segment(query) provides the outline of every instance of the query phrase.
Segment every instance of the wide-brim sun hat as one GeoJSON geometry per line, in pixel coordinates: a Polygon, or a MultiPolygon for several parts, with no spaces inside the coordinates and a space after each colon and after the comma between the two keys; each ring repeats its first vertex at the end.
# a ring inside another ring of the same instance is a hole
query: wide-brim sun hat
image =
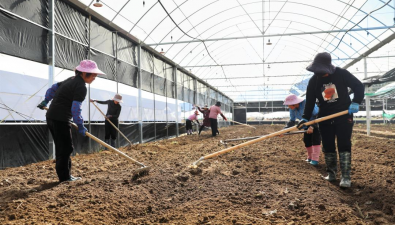
{"type": "Polygon", "coordinates": [[[310,65],[306,67],[306,70],[311,71],[309,72],[328,74],[332,74],[335,72],[336,68],[331,62],[331,56],[330,54],[326,52],[321,52],[323,53],[318,53],[315,57],[313,61],[310,65]]]}
{"type": "Polygon", "coordinates": [[[298,104],[304,100],[302,97],[297,96],[293,94],[291,94],[287,96],[283,104],[284,105],[293,105],[298,104]]]}
{"type": "Polygon", "coordinates": [[[105,73],[100,70],[95,62],[91,60],[84,60],[80,62],[80,63],[75,69],[81,72],[91,73],[92,74],[96,74],[105,75],[105,73]]]}
{"type": "Polygon", "coordinates": [[[111,99],[121,103],[123,102],[122,97],[121,95],[117,94],[112,98],[114,99],[111,99]]]}

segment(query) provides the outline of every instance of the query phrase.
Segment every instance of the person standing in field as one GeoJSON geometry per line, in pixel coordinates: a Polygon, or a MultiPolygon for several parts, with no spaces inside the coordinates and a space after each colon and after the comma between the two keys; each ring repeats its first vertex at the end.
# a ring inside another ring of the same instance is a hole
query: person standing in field
{"type": "MultiPolygon", "coordinates": [[[[321,138],[317,124],[309,125],[305,134],[304,135],[303,139],[306,149],[307,153],[307,157],[306,161],[315,166],[318,165],[321,148],[321,138]]],[[[305,108],[306,100],[293,94],[287,96],[283,104],[289,107],[290,116],[290,120],[287,124],[285,128],[291,127],[295,125],[295,120],[297,119],[301,120],[305,108]]],[[[318,113],[318,107],[319,106],[315,105],[310,120],[315,120],[318,113]]]]}
{"type": "MultiPolygon", "coordinates": [[[[121,103],[123,102],[122,97],[120,94],[115,94],[115,96],[111,99],[104,101],[100,101],[93,99],[90,100],[90,102],[96,102],[100,104],[105,104],[108,106],[106,116],[117,128],[119,124],[119,117],[122,108],[120,104],[121,103]]],[[[115,143],[117,136],[117,130],[106,118],[105,123],[105,142],[115,148],[115,143]]]]}
{"type": "Polygon", "coordinates": [[[100,70],[99,70],[96,63],[90,60],[83,60],[75,69],[75,76],[69,78],[61,82],[56,83],[46,91],[45,98],[37,107],[43,110],[52,99],[52,101],[46,115],[47,125],[51,133],[55,143],[56,161],[56,172],[60,182],[80,180],[82,178],[72,176],[71,173],[72,162],[70,157],[74,149],[72,139],[71,124],[70,122],[71,118],[78,127],[78,132],[85,137],[87,130],[84,125],[84,120],[81,114],[82,110],[82,103],[85,99],[87,92],[86,83],[91,84],[95,79],[98,74],[105,74],[100,70]]]}
{"type": "Polygon", "coordinates": [[[221,109],[221,104],[220,102],[216,102],[216,104],[210,107],[209,111],[210,111],[209,115],[212,132],[212,136],[215,137],[218,133],[219,135],[217,119],[218,115],[221,115],[226,122],[227,118],[222,114],[221,109]]]}
{"type": "Polygon", "coordinates": [[[314,73],[308,84],[306,94],[306,103],[302,120],[298,123],[298,128],[302,128],[304,124],[311,118],[314,106],[317,99],[319,103],[319,110],[318,117],[325,117],[348,109],[348,114],[325,121],[319,123],[319,129],[321,134],[325,159],[328,175],[324,178],[331,182],[336,181],[337,165],[336,140],[340,162],[341,176],[340,187],[351,188],[351,149],[352,145],[351,141],[353,125],[353,113],[359,112],[359,105],[364,98],[364,86],[358,79],[347,70],[332,65],[331,60],[331,55],[326,52],[316,54],[313,62],[305,69],[314,73]],[[349,95],[349,87],[355,93],[352,100],[349,95]]]}
{"type": "Polygon", "coordinates": [[[210,111],[207,105],[203,106],[205,107],[199,108],[201,107],[196,106],[198,109],[203,115],[203,123],[200,127],[199,132],[199,136],[201,133],[201,132],[204,128],[205,127],[211,127],[210,119],[209,117],[210,111]]]}

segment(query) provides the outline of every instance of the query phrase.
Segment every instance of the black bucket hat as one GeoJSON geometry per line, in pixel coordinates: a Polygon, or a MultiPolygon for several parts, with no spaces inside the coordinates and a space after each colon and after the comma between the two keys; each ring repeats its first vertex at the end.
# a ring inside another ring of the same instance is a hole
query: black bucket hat
{"type": "Polygon", "coordinates": [[[333,74],[335,71],[335,66],[331,64],[331,56],[330,54],[326,52],[321,52],[323,53],[318,53],[315,57],[313,62],[308,66],[307,65],[306,70],[316,73],[333,74]]]}
{"type": "Polygon", "coordinates": [[[220,107],[221,106],[221,102],[218,101],[218,103],[217,101],[215,105],[220,107]]]}

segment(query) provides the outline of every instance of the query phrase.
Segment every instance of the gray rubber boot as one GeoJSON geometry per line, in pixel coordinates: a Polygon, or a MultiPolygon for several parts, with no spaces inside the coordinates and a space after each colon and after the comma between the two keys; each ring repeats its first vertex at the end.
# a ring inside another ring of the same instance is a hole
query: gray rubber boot
{"type": "Polygon", "coordinates": [[[111,139],[111,144],[110,145],[115,148],[115,140],[117,139],[111,139]]]}
{"type": "Polygon", "coordinates": [[[341,178],[340,187],[344,187],[346,188],[351,187],[351,178],[350,174],[351,170],[351,152],[340,152],[339,154],[340,166],[342,175],[341,178]]]}
{"type": "MultiPolygon", "coordinates": [[[[105,139],[105,143],[109,144],[110,146],[110,139],[105,139]]],[[[104,150],[107,150],[107,147],[104,147],[104,150]]]]}
{"type": "Polygon", "coordinates": [[[332,182],[336,180],[337,166],[337,154],[335,153],[325,153],[324,155],[326,166],[326,171],[328,172],[328,176],[324,177],[325,180],[332,182]]]}

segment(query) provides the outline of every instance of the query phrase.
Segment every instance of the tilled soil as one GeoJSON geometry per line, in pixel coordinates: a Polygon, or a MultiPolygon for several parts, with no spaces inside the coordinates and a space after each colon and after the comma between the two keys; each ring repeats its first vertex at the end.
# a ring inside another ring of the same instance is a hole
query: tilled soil
{"type": "Polygon", "coordinates": [[[320,163],[317,168],[305,162],[305,150],[301,134],[271,138],[205,161],[196,169],[188,168],[190,164],[204,155],[224,149],[219,140],[268,134],[280,130],[282,126],[261,125],[255,130],[247,127],[237,126],[220,129],[221,133],[217,138],[210,137],[210,131],[204,132],[201,136],[193,135],[120,149],[130,156],[150,166],[151,170],[148,175],[133,179],[133,171],[139,167],[112,152],[106,151],[88,155],[80,155],[73,157],[73,175],[83,177],[81,181],[57,183],[53,161],[47,161],[16,168],[11,168],[0,171],[0,224],[250,224],[395,224],[395,140],[391,138],[368,136],[356,131],[353,136],[352,187],[348,189],[339,188],[340,173],[336,182],[330,183],[323,180],[321,175],[325,175],[325,163],[321,154],[320,163]]]}

